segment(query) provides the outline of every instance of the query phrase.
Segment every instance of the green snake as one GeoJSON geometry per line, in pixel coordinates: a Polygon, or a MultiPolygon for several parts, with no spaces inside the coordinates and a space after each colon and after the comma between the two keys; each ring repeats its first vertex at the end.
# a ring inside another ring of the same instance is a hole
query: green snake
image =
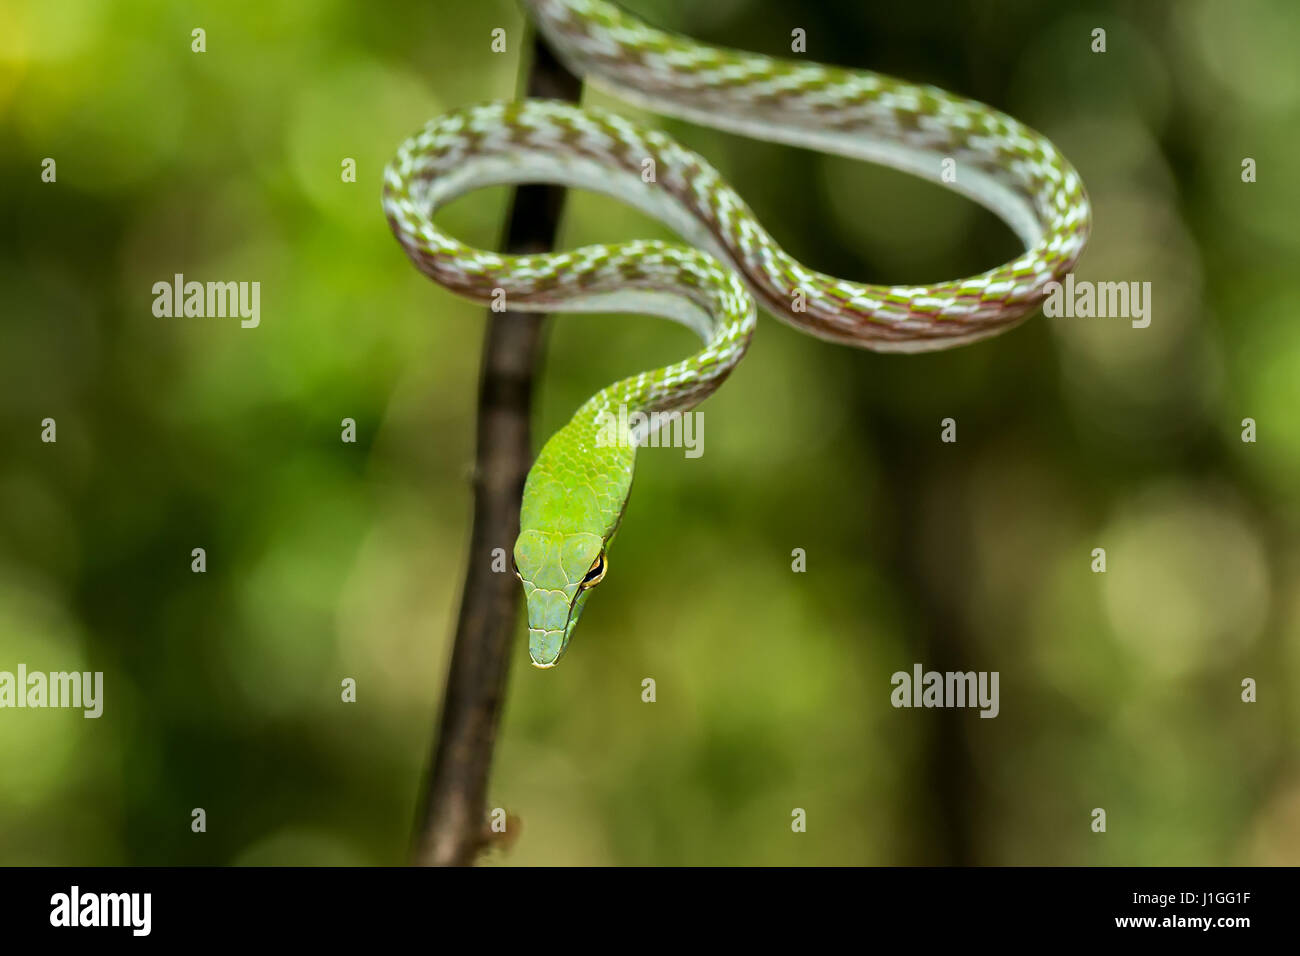
{"type": "Polygon", "coordinates": [[[604,0],[523,0],[545,38],[572,72],[629,102],[720,130],[880,163],[943,183],[988,208],[1012,228],[1027,250],[1016,259],[977,276],[928,285],[876,287],[813,271],[786,254],[709,162],[661,132],[598,109],[536,99],[470,106],[436,118],[402,146],[385,172],[383,205],[393,232],[417,268],[450,291],[477,301],[505,300],[511,310],[650,314],[684,323],[705,341],[702,350],[681,362],[614,383],[595,394],[544,444],[527,477],[513,562],[526,594],[530,656],[536,667],[552,667],[566,650],[591,590],[606,576],[608,553],[630,493],[637,447],[646,441],[646,427],[633,428],[618,441],[601,440],[611,416],[643,423],[635,414],[684,412],[716,390],[744,356],[756,323],[756,301],[776,317],[821,339],[881,351],[922,351],[951,347],[998,334],[1026,318],[1077,260],[1087,240],[1092,215],[1080,177],[1048,139],[988,106],[938,90],[871,73],[718,48],[653,28],[604,0]],[[537,255],[505,255],[469,247],[434,226],[434,213],[450,200],[482,186],[545,182],[603,192],[662,220],[689,244],[637,241],[537,255]]]}

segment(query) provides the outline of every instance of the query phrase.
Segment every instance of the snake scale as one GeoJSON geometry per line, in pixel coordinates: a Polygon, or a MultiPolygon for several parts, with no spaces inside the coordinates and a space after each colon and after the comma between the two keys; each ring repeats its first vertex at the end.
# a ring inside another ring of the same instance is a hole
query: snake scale
{"type": "Polygon", "coordinates": [[[743,357],[756,325],[756,305],[805,332],[830,341],[880,351],[914,352],[952,347],[1000,333],[1030,315],[1047,295],[1045,287],[1071,270],[1087,240],[1092,213],[1080,177],[1050,141],[1009,116],[954,94],[877,74],[714,47],[652,27],[605,0],[523,0],[545,38],[574,73],[628,102],[720,130],[887,165],[938,182],[984,205],[1014,230],[1026,250],[1019,258],[976,276],[927,285],[881,286],[852,282],[814,271],[786,254],[710,163],[664,134],[603,110],[538,99],[467,106],[436,118],[403,144],[385,172],[383,206],[394,235],[419,270],[452,292],[484,303],[503,296],[513,310],[645,314],[679,321],[699,334],[705,347],[681,362],[614,383],[591,397],[544,445],[527,477],[513,561],[526,595],[531,660],[537,667],[553,667],[569,644],[591,589],[606,576],[608,550],[623,515],[644,430],[603,442],[601,427],[614,412],[685,412],[716,390],[743,357]],[[471,248],[433,225],[436,210],[460,195],[488,185],[546,182],[602,192],[667,223],[687,244],[632,241],[537,255],[512,256],[471,248]]]}

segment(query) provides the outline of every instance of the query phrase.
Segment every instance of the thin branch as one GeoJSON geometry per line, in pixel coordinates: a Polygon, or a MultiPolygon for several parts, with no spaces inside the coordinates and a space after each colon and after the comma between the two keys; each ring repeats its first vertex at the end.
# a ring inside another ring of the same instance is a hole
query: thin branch
{"type": "MultiPolygon", "coordinates": [[[[430,773],[415,844],[414,861],[417,865],[471,865],[486,843],[486,801],[493,754],[504,701],[510,661],[517,648],[516,633],[520,589],[514,575],[492,571],[492,550],[500,547],[510,552],[518,532],[521,491],[532,460],[530,429],[532,389],[542,343],[543,317],[529,313],[488,312],[479,392],[473,523],[463,594],[430,773]]],[[[563,188],[528,184],[515,190],[504,248],[510,253],[537,253],[553,248],[564,199],[563,188]]],[[[560,64],[539,35],[534,35],[527,87],[528,96],[579,101],[582,83],[560,64]]]]}

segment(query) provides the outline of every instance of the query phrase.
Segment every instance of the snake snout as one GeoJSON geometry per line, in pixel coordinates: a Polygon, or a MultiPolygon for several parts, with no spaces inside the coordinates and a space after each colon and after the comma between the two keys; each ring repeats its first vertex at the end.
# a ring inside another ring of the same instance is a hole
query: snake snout
{"type": "Polygon", "coordinates": [[[532,664],[539,669],[548,669],[555,666],[564,652],[566,642],[564,630],[543,629],[530,627],[529,632],[529,652],[532,664]]]}

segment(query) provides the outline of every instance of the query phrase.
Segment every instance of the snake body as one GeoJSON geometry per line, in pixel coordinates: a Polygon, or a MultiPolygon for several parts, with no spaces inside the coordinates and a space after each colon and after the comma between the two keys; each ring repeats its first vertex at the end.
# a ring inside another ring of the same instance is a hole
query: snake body
{"type": "Polygon", "coordinates": [[[643,428],[615,442],[601,439],[612,414],[687,411],[717,389],[744,355],[756,324],[756,301],[780,320],[829,341],[880,351],[921,351],[952,347],[1000,333],[1030,315],[1081,254],[1090,228],[1090,206],[1078,174],[1046,138],[988,106],[935,89],[875,74],[712,47],[652,27],[604,0],[523,0],[550,44],[573,72],[630,102],[721,130],[889,165],[937,181],[983,204],[1013,228],[1027,250],[1015,260],[973,277],[927,285],[877,286],[848,281],[814,271],[786,254],[709,162],[664,134],[603,110],[543,100],[495,102],[460,109],[435,119],[402,146],[385,173],[383,204],[392,230],[414,264],[443,287],[480,302],[502,295],[513,310],[653,314],[681,322],[701,335],[704,349],[681,362],[617,382],[592,396],[543,446],[526,480],[514,560],[527,600],[532,662],[553,667],[567,647],[591,589],[606,575],[608,550],[625,508],[643,428]],[[689,244],[637,241],[539,255],[511,256],[471,248],[436,228],[432,216],[451,199],[487,185],[547,182],[597,191],[631,204],[666,223],[689,244]]]}

